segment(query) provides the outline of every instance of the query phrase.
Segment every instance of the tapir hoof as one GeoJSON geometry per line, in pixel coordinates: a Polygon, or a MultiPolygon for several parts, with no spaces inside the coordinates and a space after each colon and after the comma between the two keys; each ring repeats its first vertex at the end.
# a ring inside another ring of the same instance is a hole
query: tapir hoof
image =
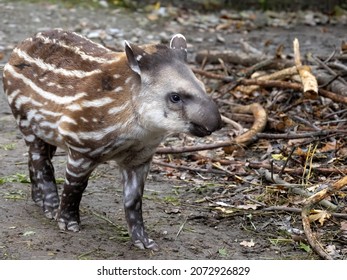
{"type": "Polygon", "coordinates": [[[159,251],[159,247],[152,239],[148,239],[144,241],[138,240],[133,241],[133,244],[137,247],[141,249],[149,249],[155,251],[159,251]]]}
{"type": "Polygon", "coordinates": [[[59,229],[64,231],[66,230],[74,232],[78,232],[80,231],[80,227],[77,221],[68,221],[68,222],[61,218],[60,219],[59,217],[58,222],[59,229]]]}

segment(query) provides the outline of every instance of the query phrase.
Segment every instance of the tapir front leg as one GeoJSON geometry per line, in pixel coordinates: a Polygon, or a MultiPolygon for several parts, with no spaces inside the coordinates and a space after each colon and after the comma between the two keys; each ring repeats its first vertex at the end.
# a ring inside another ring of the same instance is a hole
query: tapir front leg
{"type": "Polygon", "coordinates": [[[159,250],[158,246],[153,240],[149,238],[145,230],[144,225],[142,213],[142,199],[143,195],[144,185],[149,169],[150,163],[148,162],[144,164],[136,167],[128,168],[121,168],[121,171],[123,179],[123,195],[125,214],[127,222],[129,232],[133,241],[134,245],[142,249],[146,248],[154,250],[159,250]]]}

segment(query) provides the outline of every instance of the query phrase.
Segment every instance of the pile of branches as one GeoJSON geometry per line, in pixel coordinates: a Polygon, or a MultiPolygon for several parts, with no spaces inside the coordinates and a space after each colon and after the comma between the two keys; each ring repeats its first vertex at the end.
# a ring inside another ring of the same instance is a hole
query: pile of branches
{"type": "MultiPolygon", "coordinates": [[[[196,56],[196,62],[202,66],[192,70],[199,76],[209,81],[219,81],[220,85],[214,94],[217,94],[216,100],[221,106],[222,118],[228,129],[230,138],[216,141],[210,144],[176,147],[162,147],[158,149],[157,154],[179,153],[215,149],[223,149],[225,155],[231,155],[240,148],[246,149],[263,139],[274,141],[281,139],[287,142],[288,149],[283,166],[261,162],[220,160],[212,159],[216,164],[212,165],[218,171],[233,175],[231,171],[224,167],[219,163],[232,165],[239,164],[255,169],[269,182],[287,189],[306,198],[300,209],[304,231],[311,247],[324,259],[333,259],[332,255],[326,251],[310,228],[311,217],[319,211],[312,209],[318,204],[325,208],[323,217],[334,215],[346,219],[347,214],[335,212],[346,207],[331,202],[328,198],[344,189],[347,185],[347,68],[347,45],[342,45],[339,51],[335,51],[327,57],[320,57],[312,55],[302,58],[300,51],[299,42],[296,38],[293,43],[293,53],[291,57],[284,54],[280,46],[273,57],[265,55],[243,42],[246,51],[201,51],[196,56]],[[313,172],[332,178],[326,187],[315,193],[286,182],[283,178],[284,174],[310,177],[313,172]],[[334,155],[326,166],[313,165],[312,160],[318,149],[328,151],[334,155]],[[288,165],[297,166],[297,161],[293,157],[294,153],[306,159],[299,167],[288,167],[288,165]]],[[[184,169],[183,167],[156,161],[157,164],[184,169]]],[[[207,170],[186,167],[186,169],[199,172],[207,170]]],[[[347,240],[347,228],[343,235],[347,240]]],[[[273,206],[267,210],[277,210],[273,206]]]]}

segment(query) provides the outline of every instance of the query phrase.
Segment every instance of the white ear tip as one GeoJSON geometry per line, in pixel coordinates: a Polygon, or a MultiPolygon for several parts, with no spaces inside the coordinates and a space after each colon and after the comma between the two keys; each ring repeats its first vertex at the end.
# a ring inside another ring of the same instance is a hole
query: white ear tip
{"type": "Polygon", "coordinates": [[[124,47],[129,46],[127,47],[131,48],[130,43],[126,40],[124,40],[124,47]]]}
{"type": "Polygon", "coordinates": [[[185,42],[186,40],[185,36],[179,33],[177,34],[176,34],[171,38],[170,42],[170,46],[172,46],[173,41],[178,38],[180,38],[184,40],[185,42]]]}
{"type": "Polygon", "coordinates": [[[177,35],[176,33],[173,37],[173,38],[177,37],[178,38],[182,38],[182,39],[186,40],[185,36],[179,33],[177,35]]]}

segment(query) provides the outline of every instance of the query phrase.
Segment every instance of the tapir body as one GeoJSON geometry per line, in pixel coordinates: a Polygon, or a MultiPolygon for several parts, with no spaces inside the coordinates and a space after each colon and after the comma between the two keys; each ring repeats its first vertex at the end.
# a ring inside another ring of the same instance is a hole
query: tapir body
{"type": "Polygon", "coordinates": [[[118,164],[122,175],[125,213],[130,235],[135,245],[141,248],[158,249],[157,244],[147,236],[142,216],[142,199],[145,180],[148,173],[151,160],[156,148],[167,135],[174,133],[187,133],[202,137],[210,134],[221,127],[221,118],[216,105],[206,93],[203,84],[196,78],[186,62],[187,56],[187,47],[185,38],[179,34],[173,36],[169,46],[155,44],[140,46],[125,43],[125,52],[114,52],[75,33],[56,29],[37,34],[25,40],[16,47],[4,68],[3,79],[5,94],[29,150],[29,170],[32,187],[32,200],[42,207],[46,216],[57,220],[60,229],[76,231],[80,229],[79,205],[90,174],[99,164],[109,160],[115,160],[118,164]],[[51,160],[58,146],[67,151],[66,175],[63,190],[59,199],[51,160]]]}

